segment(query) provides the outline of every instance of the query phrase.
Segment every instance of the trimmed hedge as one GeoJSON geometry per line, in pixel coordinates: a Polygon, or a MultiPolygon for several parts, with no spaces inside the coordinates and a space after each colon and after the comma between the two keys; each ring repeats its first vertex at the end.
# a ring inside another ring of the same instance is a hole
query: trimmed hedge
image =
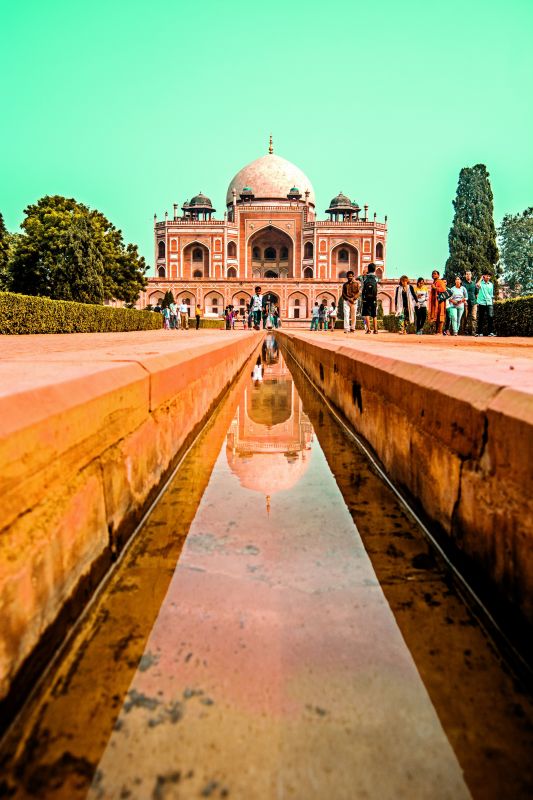
{"type": "MultiPolygon", "coordinates": [[[[200,328],[217,329],[225,329],[225,320],[217,318],[200,318],[200,328]]],[[[195,317],[191,316],[189,320],[189,327],[195,327],[196,323],[195,317]]],[[[239,329],[241,329],[243,325],[239,325],[239,329]]]]}
{"type": "Polygon", "coordinates": [[[495,302],[494,307],[494,318],[495,332],[500,336],[514,336],[529,337],[533,336],[533,295],[529,295],[495,302]]]}
{"type": "MultiPolygon", "coordinates": [[[[386,331],[394,333],[398,333],[400,329],[399,318],[394,314],[383,315],[383,327],[386,331]]],[[[408,323],[407,327],[408,333],[415,333],[416,329],[415,325],[408,323]]]]}
{"type": "Polygon", "coordinates": [[[81,303],[51,299],[38,296],[29,296],[8,292],[0,292],[0,334],[40,334],[90,332],[118,332],[161,329],[163,320],[159,314],[131,309],[81,303]]]}

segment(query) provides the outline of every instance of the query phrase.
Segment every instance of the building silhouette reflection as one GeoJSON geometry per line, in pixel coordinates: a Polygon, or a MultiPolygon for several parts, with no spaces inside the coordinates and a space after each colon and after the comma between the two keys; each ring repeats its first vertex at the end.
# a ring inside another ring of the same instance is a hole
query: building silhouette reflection
{"type": "Polygon", "coordinates": [[[228,465],[243,487],[265,494],[268,511],[271,496],[277,492],[289,489],[297,483],[306,471],[310,460],[313,431],[308,417],[303,410],[301,401],[283,357],[273,336],[267,336],[262,348],[263,380],[249,383],[245,389],[228,433],[226,450],[228,465]]]}

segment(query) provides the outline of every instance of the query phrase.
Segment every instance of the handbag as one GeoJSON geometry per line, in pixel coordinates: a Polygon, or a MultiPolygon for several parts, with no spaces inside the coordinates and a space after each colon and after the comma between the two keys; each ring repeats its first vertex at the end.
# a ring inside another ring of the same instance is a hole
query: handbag
{"type": "Polygon", "coordinates": [[[453,293],[451,289],[447,289],[442,292],[438,293],[437,298],[439,303],[444,302],[451,297],[453,293]]]}

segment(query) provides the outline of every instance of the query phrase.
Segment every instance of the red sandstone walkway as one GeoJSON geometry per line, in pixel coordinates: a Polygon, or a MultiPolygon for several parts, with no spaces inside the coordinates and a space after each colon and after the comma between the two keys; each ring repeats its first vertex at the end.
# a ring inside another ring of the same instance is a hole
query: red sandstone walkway
{"type": "MultiPolygon", "coordinates": [[[[390,358],[422,367],[431,367],[445,372],[477,378],[482,381],[500,386],[508,386],[533,394],[533,343],[531,339],[523,338],[494,339],[468,337],[402,336],[391,334],[366,335],[363,331],[346,335],[342,332],[310,332],[285,330],[284,332],[314,343],[346,348],[354,353],[360,351],[390,358]]],[[[412,376],[416,381],[416,372],[412,376]]]]}

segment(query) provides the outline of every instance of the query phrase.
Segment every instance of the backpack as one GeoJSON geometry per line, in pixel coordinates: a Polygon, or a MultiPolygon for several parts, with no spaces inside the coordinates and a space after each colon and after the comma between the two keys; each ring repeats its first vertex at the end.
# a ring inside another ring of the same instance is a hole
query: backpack
{"type": "Polygon", "coordinates": [[[373,275],[366,275],[363,280],[363,287],[362,298],[364,302],[375,302],[377,299],[377,278],[373,275]]]}

